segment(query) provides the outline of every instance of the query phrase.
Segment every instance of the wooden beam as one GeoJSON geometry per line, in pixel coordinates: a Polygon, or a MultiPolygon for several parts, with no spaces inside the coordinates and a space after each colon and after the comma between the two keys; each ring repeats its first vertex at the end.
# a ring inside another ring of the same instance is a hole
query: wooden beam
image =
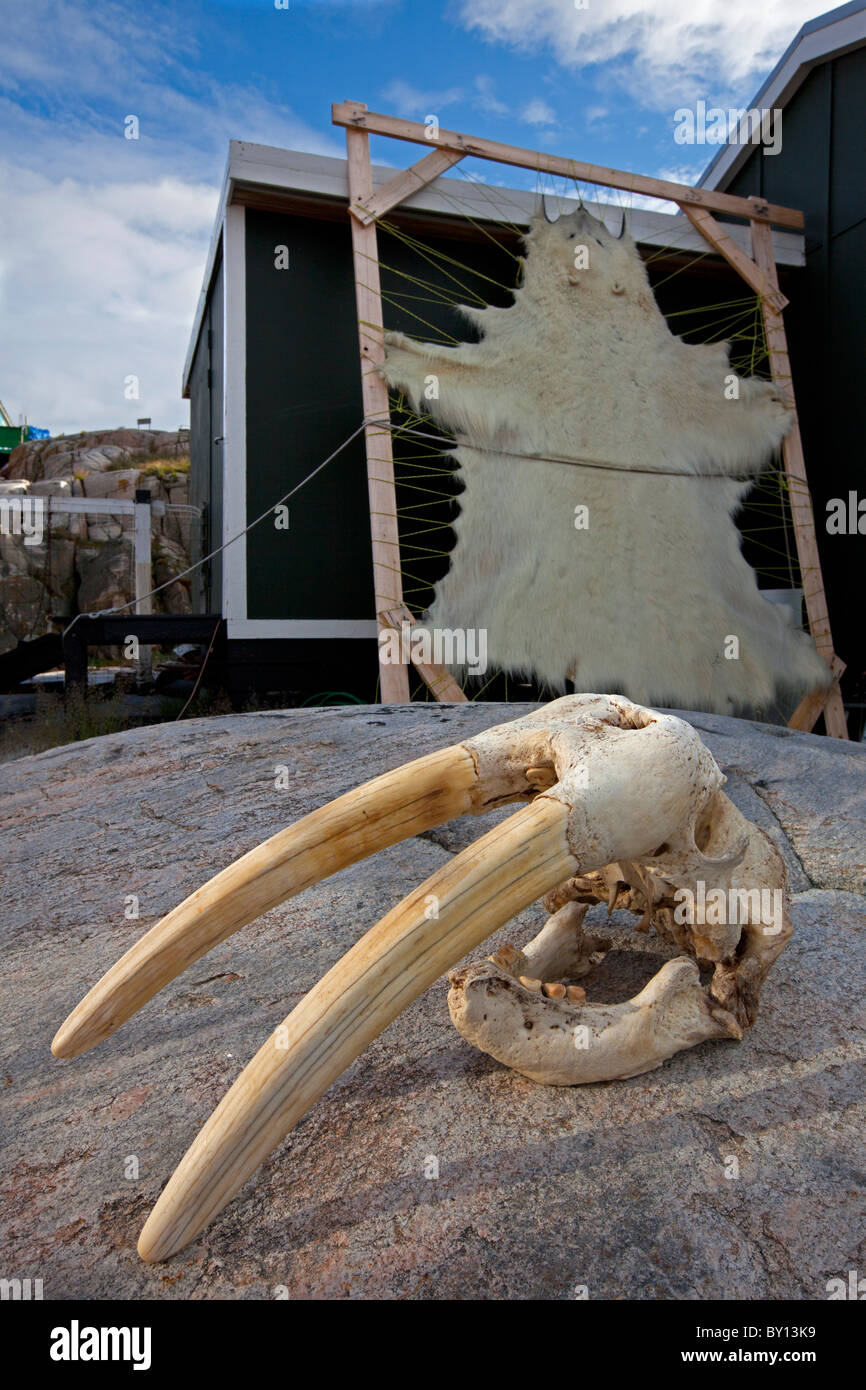
{"type": "MultiPolygon", "coordinates": [[[[788,727],[800,731],[811,731],[822,713],[826,714],[825,704],[827,700],[827,691],[819,690],[803,697],[788,722],[788,727]]],[[[838,682],[846,667],[840,658],[834,656],[831,666],[835,679],[834,688],[842,702],[838,682]]]]}
{"type": "Polygon", "coordinates": [[[780,312],[790,303],[776,285],[771,284],[758,265],[742,251],[724,229],[706,209],[691,206],[686,202],[680,205],[685,215],[710,244],[738,273],[754,291],[780,312]]]}
{"type": "MultiPolygon", "coordinates": [[[[388,428],[368,423],[365,433],[376,615],[402,604],[402,582],[391,435],[388,428]]],[[[376,369],[384,360],[384,337],[376,225],[362,226],[354,217],[350,218],[361,363],[361,381],[364,416],[367,421],[389,420],[388,387],[376,369]]],[[[373,194],[368,134],[360,129],[346,129],[349,205],[369,198],[373,194]]],[[[407,667],[379,661],[381,702],[386,703],[410,702],[407,667]]]]}
{"type": "MultiPolygon", "coordinates": [[[[802,211],[706,189],[702,189],[522,148],[439,128],[435,145],[458,153],[566,178],[588,182],[703,208],[732,216],[770,223],[800,231],[805,227],[802,211]]],[[[431,142],[428,127],[420,123],[368,111],[364,103],[346,102],[332,105],[332,122],[338,125],[429,146],[431,142]]]]}
{"type": "MultiPolygon", "coordinates": [[[[793,426],[782,443],[782,453],[789,489],[790,507],[810,631],[820,654],[833,670],[835,657],[812,508],[795,400],[786,334],[782,315],[766,298],[761,305],[772,379],[784,390],[795,416],[793,426]]],[[[843,739],[848,739],[847,721],[837,680],[828,692],[819,692],[820,700],[812,724],[823,710],[827,735],[843,739]]],[[[772,285],[778,286],[771,228],[766,222],[753,220],[751,225],[754,260],[772,285]]],[[[795,716],[808,717],[812,704],[804,711],[802,702],[795,716]]]]}
{"type": "MultiPolygon", "coordinates": [[[[45,498],[50,513],[58,512],[71,514],[122,515],[134,515],[137,504],[132,498],[110,498],[68,497],[56,496],[45,498]]],[[[164,516],[166,512],[166,504],[161,501],[150,501],[151,516],[164,516]]]]}
{"type": "Polygon", "coordinates": [[[136,614],[148,614],[152,612],[152,600],[150,593],[153,587],[152,578],[152,532],[150,492],[146,489],[137,489],[134,505],[134,568],[135,610],[136,614]]]}
{"type": "MultiPolygon", "coordinates": [[[[410,649],[410,657],[416,669],[437,700],[444,702],[468,702],[468,698],[444,664],[424,663],[417,659],[410,649]]],[[[416,621],[406,607],[402,606],[383,613],[380,616],[388,626],[400,632],[403,624],[414,625],[416,621]]]]}
{"type": "Polygon", "coordinates": [[[381,186],[373,195],[362,202],[350,204],[350,211],[364,227],[369,225],[460,161],[464,157],[462,153],[453,150],[435,149],[425,157],[381,186]]]}
{"type": "MultiPolygon", "coordinates": [[[[152,613],[152,598],[149,594],[153,587],[152,574],[152,528],[151,499],[149,489],[136,489],[134,504],[134,566],[135,612],[138,616],[152,613]]],[[[152,680],[152,649],[150,645],[139,645],[136,669],[136,684],[144,684],[152,680]]]]}

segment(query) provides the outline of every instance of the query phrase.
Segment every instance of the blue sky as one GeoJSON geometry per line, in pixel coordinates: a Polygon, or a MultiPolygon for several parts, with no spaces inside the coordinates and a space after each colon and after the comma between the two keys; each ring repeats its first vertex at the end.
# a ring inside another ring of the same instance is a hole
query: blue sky
{"type": "MultiPolygon", "coordinates": [[[[11,414],[56,432],[133,423],[139,414],[168,429],[188,423],[188,405],[180,397],[180,376],[230,137],[342,157],[344,135],[330,124],[330,102],[358,98],[374,109],[421,119],[432,112],[444,126],[598,163],[695,182],[715,149],[675,144],[673,112],[700,99],[721,107],[747,103],[802,23],[825,10],[818,0],[654,0],[587,0],[582,9],[569,0],[332,0],[240,0],[136,0],[135,4],[48,0],[4,1],[0,70],[0,394],[11,414]],[[140,400],[124,399],[124,379],[133,373],[141,380],[140,400]],[[140,139],[123,139],[124,119],[138,116],[140,139]]],[[[379,140],[372,147],[377,162],[405,165],[418,155],[412,146],[379,140]]],[[[534,176],[485,164],[476,168],[488,180],[531,187],[534,176]]]]}

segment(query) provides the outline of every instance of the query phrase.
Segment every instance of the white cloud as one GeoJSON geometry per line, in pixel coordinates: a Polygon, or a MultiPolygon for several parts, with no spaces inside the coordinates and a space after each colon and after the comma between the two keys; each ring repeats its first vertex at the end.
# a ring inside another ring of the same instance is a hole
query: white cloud
{"type": "Polygon", "coordinates": [[[26,6],[4,6],[3,27],[3,66],[5,83],[14,89],[37,81],[45,86],[46,95],[56,98],[72,89],[100,92],[111,74],[122,80],[122,90],[129,90],[131,83],[157,70],[169,75],[192,53],[194,45],[170,22],[170,12],[151,5],[145,18],[138,8],[103,0],[98,10],[49,0],[29,0],[26,6]]]}
{"type": "Polygon", "coordinates": [[[473,104],[476,108],[491,114],[504,116],[510,113],[510,109],[508,105],[497,97],[495,93],[495,85],[490,75],[480,74],[475,78],[474,83],[476,94],[473,104]]]}
{"type": "Polygon", "coordinates": [[[151,416],[156,427],[174,428],[186,421],[188,409],[180,394],[180,378],[218,194],[217,187],[165,178],[159,181],[89,184],[73,179],[53,180],[9,164],[0,167],[0,316],[5,325],[2,375],[4,396],[13,414],[26,413],[31,423],[60,432],[135,423],[137,416],[151,416]],[[124,378],[132,373],[140,378],[140,400],[124,399],[124,378]]]}
{"type": "MultiPolygon", "coordinates": [[[[405,117],[418,118],[431,114],[437,114],[447,107],[463,103],[491,115],[502,116],[517,114],[514,107],[498,97],[494,79],[489,74],[478,74],[468,90],[458,86],[437,89],[420,88],[401,78],[392,80],[382,91],[382,96],[398,114],[405,117]]],[[[530,124],[547,125],[557,122],[555,113],[548,103],[539,98],[525,103],[519,115],[520,119],[530,124]]]]}
{"type": "Polygon", "coordinates": [[[201,180],[203,171],[215,181],[223,176],[230,138],[345,158],[345,145],[338,136],[322,136],[288,110],[240,88],[225,88],[199,103],[186,94],[154,88],[146,102],[138,100],[131,111],[119,104],[117,120],[109,128],[101,118],[48,116],[0,97],[0,127],[4,135],[3,147],[7,157],[13,150],[17,161],[54,179],[73,171],[90,182],[159,179],[168,173],[193,181],[201,180]],[[123,118],[128,114],[139,115],[140,139],[127,141],[123,134],[123,118]]]}
{"type": "Polygon", "coordinates": [[[383,95],[401,116],[424,116],[437,113],[444,108],[462,100],[464,95],[462,89],[458,87],[438,90],[420,90],[402,79],[394,79],[383,91],[383,95]]]}
{"type": "Polygon", "coordinates": [[[279,92],[218,81],[193,69],[194,44],[177,31],[171,6],[130,7],[107,0],[96,9],[31,0],[4,13],[3,60],[6,96],[0,99],[0,125],[9,162],[0,166],[0,382],[9,412],[55,432],[133,423],[139,414],[171,429],[188,418],[180,381],[230,137],[344,157],[341,133],[321,135],[282,104],[279,92]],[[140,377],[141,399],[124,400],[123,378],[131,373],[140,377]],[[140,117],[140,140],[123,139],[123,119],[129,113],[140,117]]]}
{"type": "Polygon", "coordinates": [[[601,105],[589,106],[585,113],[585,117],[587,125],[592,125],[605,120],[610,114],[609,109],[605,106],[601,105]]]}
{"type": "Polygon", "coordinates": [[[592,0],[586,9],[576,9],[571,0],[460,0],[458,15],[466,28],[481,32],[485,38],[525,51],[551,50],[559,64],[574,69],[596,64],[617,64],[617,78],[641,104],[663,109],[701,98],[749,98],[758,79],[771,69],[802,23],[825,8],[815,0],[765,0],[757,7],[752,0],[693,0],[686,6],[679,0],[605,0],[604,5],[592,0]]]}
{"type": "Polygon", "coordinates": [[[534,125],[544,125],[548,126],[556,124],[556,114],[548,103],[541,99],[536,98],[526,103],[521,112],[521,120],[526,123],[534,125]]]}
{"type": "MultiPolygon", "coordinates": [[[[655,170],[651,176],[657,179],[693,187],[704,164],[700,164],[697,171],[689,166],[666,166],[655,170]]],[[[629,207],[677,215],[681,213],[680,207],[675,203],[647,195],[630,193],[627,195],[629,207]]],[[[626,196],[620,193],[620,197],[626,196]]]]}

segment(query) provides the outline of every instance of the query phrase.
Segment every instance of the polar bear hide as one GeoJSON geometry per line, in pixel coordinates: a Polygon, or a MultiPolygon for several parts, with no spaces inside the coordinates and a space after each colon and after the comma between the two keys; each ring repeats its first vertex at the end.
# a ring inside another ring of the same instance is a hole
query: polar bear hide
{"type": "Polygon", "coordinates": [[[793,421],[782,395],[770,382],[733,377],[726,344],[689,346],[671,332],[654,299],[638,248],[626,232],[618,239],[583,208],[552,223],[538,218],[527,235],[523,279],[511,307],[460,308],[481,333],[481,341],[448,348],[388,333],[383,374],[391,387],[403,389],[415,412],[428,410],[458,441],[454,456],[464,485],[449,572],[439,582],[426,624],[431,629],[486,629],[489,664],[520,677],[529,675],[556,692],[570,679],[579,690],[621,691],[636,702],[730,713],[829,684],[829,672],[809,637],[794,628],[781,607],[765,600],[744,557],[733,518],[753,476],[767,465],[793,421]],[[437,378],[438,399],[427,400],[430,376],[437,378]]]}

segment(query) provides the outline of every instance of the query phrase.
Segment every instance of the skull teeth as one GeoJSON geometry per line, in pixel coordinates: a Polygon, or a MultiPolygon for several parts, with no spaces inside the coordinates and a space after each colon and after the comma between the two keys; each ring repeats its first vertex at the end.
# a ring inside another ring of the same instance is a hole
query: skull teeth
{"type": "MultiPolygon", "coordinates": [[[[586,990],[579,986],[567,985],[560,981],[543,982],[533,977],[525,976],[518,976],[519,983],[527,990],[535,994],[542,993],[546,998],[556,1001],[566,1001],[574,1003],[583,1003],[586,998],[586,990]]],[[[490,957],[491,962],[497,964],[496,958],[490,957]]]]}
{"type": "Polygon", "coordinates": [[[586,990],[579,986],[567,985],[561,982],[542,982],[531,977],[522,976],[519,982],[527,989],[534,993],[540,992],[549,999],[556,1001],[567,1001],[573,1003],[583,1003],[586,998],[586,990]]]}
{"type": "Polygon", "coordinates": [[[556,772],[553,767],[539,766],[534,766],[526,769],[525,778],[535,790],[547,790],[554,786],[557,780],[556,772]]]}
{"type": "Polygon", "coordinates": [[[488,958],[490,962],[513,974],[516,965],[523,960],[523,953],[517,948],[512,945],[508,944],[498,950],[488,958]]]}

